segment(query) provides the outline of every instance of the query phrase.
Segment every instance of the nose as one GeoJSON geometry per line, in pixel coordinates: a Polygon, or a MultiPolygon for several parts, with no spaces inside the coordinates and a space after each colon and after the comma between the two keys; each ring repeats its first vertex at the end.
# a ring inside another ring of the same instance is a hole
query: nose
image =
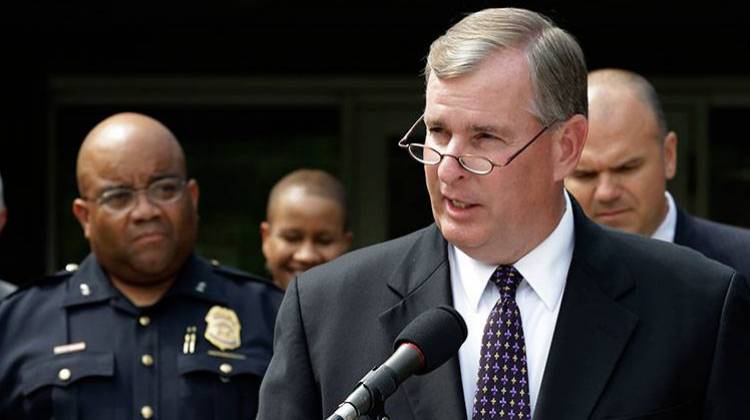
{"type": "Polygon", "coordinates": [[[135,192],[134,203],[131,212],[131,216],[133,219],[138,221],[143,220],[150,220],[159,216],[161,209],[151,201],[143,190],[135,192]]]}
{"type": "Polygon", "coordinates": [[[609,173],[604,172],[599,175],[599,179],[594,194],[594,200],[605,203],[613,202],[619,198],[622,190],[617,177],[609,173]]]}
{"type": "Polygon", "coordinates": [[[444,183],[449,184],[465,177],[468,172],[460,163],[456,156],[460,156],[460,151],[453,147],[454,148],[449,147],[444,153],[442,159],[438,164],[437,173],[440,180],[444,183]]]}
{"type": "Polygon", "coordinates": [[[311,266],[319,264],[323,262],[323,258],[321,254],[315,245],[312,240],[306,240],[296,251],[294,254],[294,259],[301,263],[311,267],[311,266]]]}

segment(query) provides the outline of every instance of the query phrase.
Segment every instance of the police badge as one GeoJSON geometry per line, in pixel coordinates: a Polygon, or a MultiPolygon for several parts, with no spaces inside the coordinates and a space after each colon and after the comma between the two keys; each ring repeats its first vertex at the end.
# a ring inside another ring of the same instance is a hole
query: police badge
{"type": "Polygon", "coordinates": [[[238,349],[241,344],[240,334],[241,326],[238,318],[235,312],[231,309],[218,306],[213,306],[209,311],[205,317],[207,325],[204,336],[211,343],[222,351],[238,349]]]}

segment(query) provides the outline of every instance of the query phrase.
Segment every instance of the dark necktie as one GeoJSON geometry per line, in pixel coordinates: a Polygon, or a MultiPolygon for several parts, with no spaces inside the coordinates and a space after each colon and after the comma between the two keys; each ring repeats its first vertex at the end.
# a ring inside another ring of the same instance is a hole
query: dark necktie
{"type": "Polygon", "coordinates": [[[523,278],[513,266],[501,265],[493,274],[491,280],[500,290],[500,298],[493,308],[487,320],[484,331],[478,374],[477,388],[474,400],[472,420],[503,420],[530,419],[530,410],[528,378],[525,342],[520,314],[515,298],[517,288],[523,278]]]}

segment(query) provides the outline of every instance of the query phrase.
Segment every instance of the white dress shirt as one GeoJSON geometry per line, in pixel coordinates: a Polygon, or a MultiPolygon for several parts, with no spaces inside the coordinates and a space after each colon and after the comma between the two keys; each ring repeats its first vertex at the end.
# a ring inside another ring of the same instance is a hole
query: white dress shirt
{"type": "Polygon", "coordinates": [[[668,211],[663,221],[651,236],[651,238],[669,242],[674,242],[677,216],[675,203],[673,198],[669,192],[665,190],[665,197],[667,201],[668,211]]]}
{"type": "MultiPolygon", "coordinates": [[[[544,241],[513,265],[524,278],[517,290],[516,299],[521,315],[526,345],[531,411],[533,415],[558,315],[574,247],[574,225],[571,204],[566,192],[565,197],[566,205],[565,212],[557,227],[544,241]]],[[[486,321],[500,294],[497,288],[489,279],[497,267],[485,264],[473,259],[449,243],[448,250],[453,300],[455,309],[463,316],[468,328],[468,337],[459,350],[459,359],[467,418],[472,419],[473,400],[476,391],[482,336],[486,321]]]]}

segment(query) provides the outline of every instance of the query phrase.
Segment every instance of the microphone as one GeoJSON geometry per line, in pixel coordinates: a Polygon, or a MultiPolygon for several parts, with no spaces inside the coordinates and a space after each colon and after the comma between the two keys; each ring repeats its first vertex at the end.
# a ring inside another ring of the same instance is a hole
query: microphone
{"type": "Polygon", "coordinates": [[[394,342],[394,352],[383,364],[367,373],[359,382],[356,388],[327,420],[355,420],[359,417],[381,410],[385,401],[405,379],[414,374],[420,375],[428,373],[442,365],[456,353],[467,336],[467,328],[463,319],[456,310],[448,306],[440,306],[424,312],[411,321],[402,331],[394,342]]]}

